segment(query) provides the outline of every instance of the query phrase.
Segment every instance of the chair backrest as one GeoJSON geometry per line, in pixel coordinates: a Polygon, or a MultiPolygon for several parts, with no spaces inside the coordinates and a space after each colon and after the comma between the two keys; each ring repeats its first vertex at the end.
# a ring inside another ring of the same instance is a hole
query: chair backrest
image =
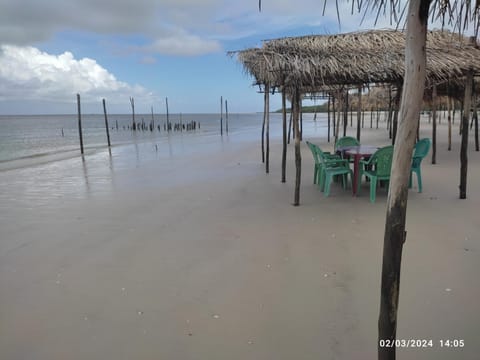
{"type": "Polygon", "coordinates": [[[370,163],[375,164],[376,176],[389,176],[390,174],[392,162],[393,152],[393,146],[391,145],[389,146],[383,147],[377,150],[372,156],[370,163]]]}
{"type": "Polygon", "coordinates": [[[335,149],[342,146],[359,146],[360,144],[359,142],[356,138],[348,136],[346,136],[337,140],[337,141],[335,144],[335,149]]]}
{"type": "Polygon", "coordinates": [[[306,143],[312,153],[315,163],[318,164],[320,163],[319,154],[318,156],[318,151],[316,150],[317,146],[316,145],[311,143],[308,141],[306,141],[306,143]]]}
{"type": "Polygon", "coordinates": [[[428,138],[423,138],[418,141],[415,145],[413,156],[412,165],[412,167],[419,167],[422,160],[428,153],[430,149],[431,144],[431,140],[428,138]]]}

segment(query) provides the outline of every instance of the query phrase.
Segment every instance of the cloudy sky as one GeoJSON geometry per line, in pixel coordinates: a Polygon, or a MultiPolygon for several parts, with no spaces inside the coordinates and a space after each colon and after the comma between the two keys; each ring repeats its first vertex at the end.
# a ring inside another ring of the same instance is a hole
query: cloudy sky
{"type": "MultiPolygon", "coordinates": [[[[237,62],[226,55],[228,50],[239,50],[260,45],[262,40],[285,36],[343,32],[375,27],[373,17],[369,14],[362,24],[362,14],[349,15],[352,2],[340,1],[341,29],[338,23],[334,1],[329,1],[325,16],[322,16],[323,0],[263,0],[263,10],[258,12],[258,0],[38,0],[0,0],[0,114],[72,113],[76,111],[76,92],[81,95],[84,112],[101,113],[101,98],[106,98],[110,113],[128,113],[130,109],[129,96],[135,97],[137,111],[148,113],[152,105],[157,112],[164,111],[165,96],[169,98],[170,112],[218,112],[220,95],[229,100],[229,112],[253,112],[262,110],[262,97],[237,62]]],[[[389,26],[389,19],[381,18],[376,28],[383,28],[389,26]]],[[[272,108],[280,107],[280,99],[274,98],[272,108]]]]}

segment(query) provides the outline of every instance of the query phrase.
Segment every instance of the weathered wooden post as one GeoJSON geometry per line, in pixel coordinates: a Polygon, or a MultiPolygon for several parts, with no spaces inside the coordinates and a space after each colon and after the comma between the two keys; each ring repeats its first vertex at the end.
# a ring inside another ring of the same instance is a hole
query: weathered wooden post
{"type": "Polygon", "coordinates": [[[269,147],[270,143],[269,132],[269,119],[270,121],[269,112],[270,111],[269,104],[269,97],[270,87],[268,83],[266,83],[265,86],[265,115],[266,123],[265,121],[266,129],[266,172],[268,175],[269,171],[269,155],[270,151],[269,147]]]}
{"type": "MultiPolygon", "coordinates": [[[[262,163],[265,163],[265,134],[266,116],[266,108],[267,96],[266,91],[264,91],[264,109],[262,125],[261,138],[261,143],[262,159],[262,163]]],[[[266,85],[265,83],[264,90],[267,90],[266,89],[266,85]]]]}
{"type": "Polygon", "coordinates": [[[345,94],[345,100],[344,104],[345,106],[343,110],[343,136],[346,136],[347,127],[348,123],[348,112],[349,100],[349,96],[348,89],[345,94]]]}
{"type": "Polygon", "coordinates": [[[436,164],[436,150],[437,128],[437,106],[438,108],[437,99],[437,89],[436,85],[434,85],[432,91],[432,103],[431,101],[432,107],[432,158],[431,162],[432,164],[436,164]]]}
{"type": "Polygon", "coordinates": [[[471,106],[472,89],[473,81],[473,73],[470,69],[466,75],[465,87],[464,100],[464,108],[462,120],[462,128],[461,141],[460,158],[461,162],[460,177],[460,187],[459,185],[460,192],[459,199],[466,199],[467,178],[468,160],[467,154],[468,146],[468,130],[469,118],[471,106]]]}
{"type": "Polygon", "coordinates": [[[448,95],[447,99],[448,111],[448,151],[451,151],[451,146],[452,140],[451,142],[452,128],[452,120],[451,116],[452,104],[452,100],[450,96],[448,95]]]}
{"type": "Polygon", "coordinates": [[[78,117],[78,121],[79,137],[81,154],[83,155],[84,154],[83,139],[82,131],[81,116],[81,109],[80,98],[80,94],[77,94],[77,99],[78,117]]]}
{"type": "Polygon", "coordinates": [[[170,132],[171,128],[169,118],[169,110],[168,101],[168,97],[165,98],[166,110],[166,117],[167,127],[166,125],[167,132],[170,132]]]}
{"type": "Polygon", "coordinates": [[[132,97],[130,97],[130,102],[132,110],[132,130],[136,130],[135,116],[134,103],[134,98],[132,97]]]}
{"type": "Polygon", "coordinates": [[[283,129],[282,138],[283,142],[282,151],[282,169],[281,182],[284,183],[286,182],[286,166],[287,144],[287,125],[286,104],[286,100],[285,87],[283,87],[282,90],[282,131],[283,129]]]}
{"type": "Polygon", "coordinates": [[[151,133],[153,131],[155,127],[154,122],[154,117],[153,106],[151,106],[151,120],[150,129],[151,133]]]}
{"type": "Polygon", "coordinates": [[[228,123],[228,103],[226,99],[225,102],[225,109],[226,125],[226,134],[228,135],[229,130],[228,123]]]}
{"type": "Polygon", "coordinates": [[[394,103],[395,109],[393,118],[392,135],[392,145],[394,145],[396,137],[398,125],[398,120],[399,108],[400,104],[402,87],[400,86],[398,87],[397,88],[397,93],[395,97],[395,105],[394,103]]]}
{"type": "Polygon", "coordinates": [[[475,99],[473,109],[473,114],[474,126],[475,126],[474,130],[475,134],[474,133],[475,143],[475,151],[479,151],[479,140],[478,121],[478,111],[477,113],[478,100],[476,96],[473,98],[475,99]]]}
{"type": "Polygon", "coordinates": [[[223,96],[221,96],[220,102],[221,106],[220,121],[220,131],[222,137],[223,135],[223,96]]]}
{"type": "Polygon", "coordinates": [[[327,106],[327,141],[330,142],[330,132],[331,122],[330,111],[331,99],[330,95],[328,95],[327,106]]]}
{"type": "Polygon", "coordinates": [[[106,107],[106,103],[104,98],[102,101],[103,105],[104,115],[105,124],[107,139],[108,147],[111,147],[109,131],[108,121],[106,107]]]}
{"type": "Polygon", "coordinates": [[[295,157],[296,175],[295,186],[294,201],[293,205],[297,207],[300,203],[300,195],[301,173],[301,155],[300,142],[301,136],[299,127],[300,109],[300,102],[301,102],[299,89],[295,87],[293,94],[292,105],[293,119],[294,129],[296,134],[295,141],[295,157]]]}
{"type": "Polygon", "coordinates": [[[360,85],[358,88],[358,99],[357,118],[357,122],[356,137],[359,142],[360,142],[360,135],[361,115],[361,111],[362,101],[361,103],[362,97],[362,88],[360,85]]]}

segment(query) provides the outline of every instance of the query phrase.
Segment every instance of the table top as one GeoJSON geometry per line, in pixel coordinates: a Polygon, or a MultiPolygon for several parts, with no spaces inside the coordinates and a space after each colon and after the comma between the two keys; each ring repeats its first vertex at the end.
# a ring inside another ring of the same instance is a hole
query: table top
{"type": "Polygon", "coordinates": [[[378,149],[378,147],[377,146],[365,145],[361,145],[357,146],[344,146],[337,148],[337,151],[342,152],[343,152],[348,155],[363,155],[361,156],[367,155],[371,155],[375,153],[378,149]]]}

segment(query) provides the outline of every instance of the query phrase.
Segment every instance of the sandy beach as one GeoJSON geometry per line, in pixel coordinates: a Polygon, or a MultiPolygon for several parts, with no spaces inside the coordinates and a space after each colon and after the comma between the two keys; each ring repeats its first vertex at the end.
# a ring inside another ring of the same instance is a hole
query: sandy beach
{"type": "MultiPolygon", "coordinates": [[[[174,158],[157,158],[150,148],[140,148],[135,161],[125,160],[125,148],[115,148],[72,161],[71,168],[58,170],[58,163],[0,172],[2,190],[0,210],[0,360],[155,359],[208,360],[376,359],[377,347],[377,321],[379,308],[381,263],[387,191],[379,188],[375,205],[369,202],[366,183],[356,198],[335,183],[328,199],[313,184],[313,158],[303,142],[301,206],[292,207],[294,180],[293,143],[288,149],[287,184],[281,184],[281,137],[272,138],[271,171],[267,176],[262,165],[259,141],[236,142],[225,137],[205,150],[174,158]],[[50,178],[52,171],[62,172],[62,179],[50,178]]],[[[433,348],[398,348],[398,359],[478,359],[480,351],[480,315],[477,304],[480,297],[480,228],[478,212],[480,205],[480,153],[474,151],[473,136],[470,136],[467,200],[458,200],[460,138],[455,120],[452,150],[447,152],[446,120],[438,126],[437,165],[430,164],[430,154],[422,163],[424,193],[418,193],[416,186],[409,192],[407,219],[407,240],[404,246],[397,339],[432,339],[433,348]],[[464,340],[463,348],[442,347],[440,340],[464,340]]],[[[379,130],[364,128],[361,143],[385,146],[389,142],[383,121],[379,130]]],[[[305,132],[304,138],[332,151],[333,144],[305,132]]],[[[431,127],[424,121],[420,137],[431,137],[431,127]]],[[[348,128],[348,135],[355,134],[355,129],[348,128]]]]}

